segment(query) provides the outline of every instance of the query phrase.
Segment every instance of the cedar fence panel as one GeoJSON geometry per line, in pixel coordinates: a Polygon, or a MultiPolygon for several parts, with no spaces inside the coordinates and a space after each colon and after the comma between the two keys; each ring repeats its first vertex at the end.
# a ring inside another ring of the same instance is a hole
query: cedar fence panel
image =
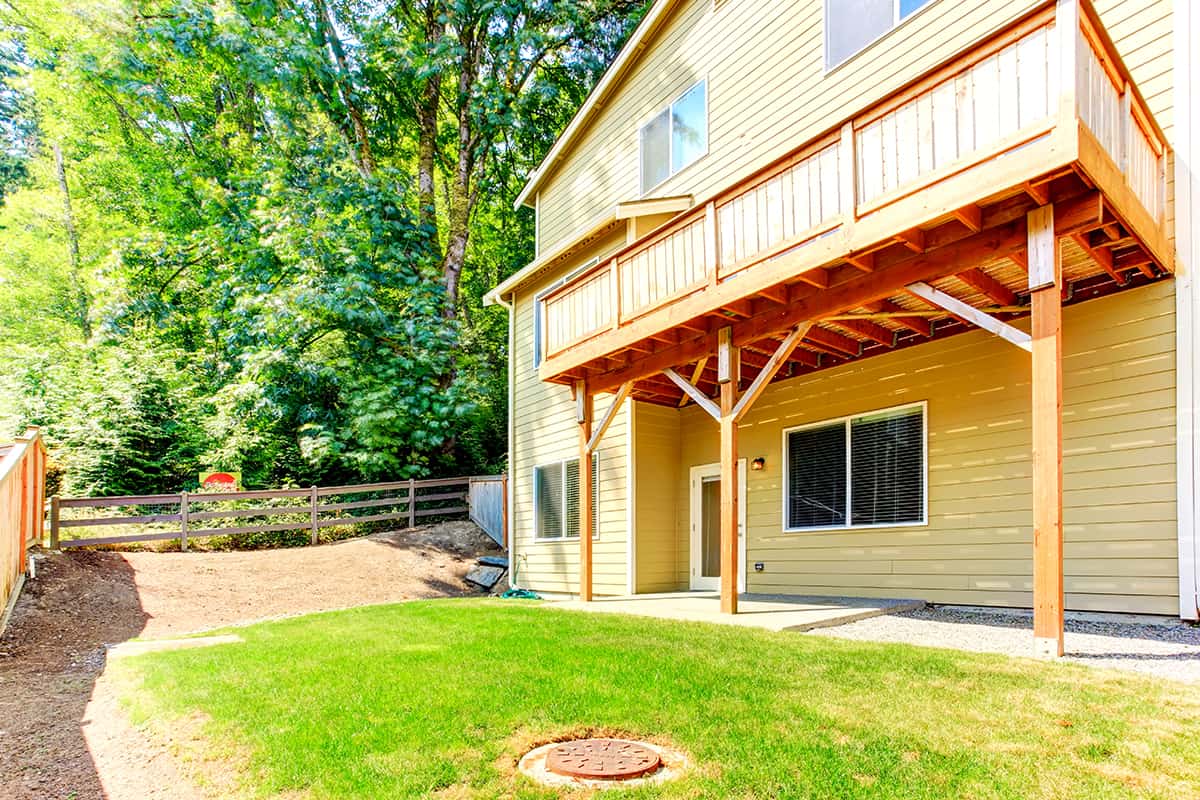
{"type": "MultiPolygon", "coordinates": [[[[306,531],[311,544],[316,544],[323,529],[393,521],[409,527],[432,518],[476,517],[471,504],[471,486],[503,481],[503,476],[480,476],[289,489],[72,498],[51,498],[50,547],[69,548],[178,539],[181,549],[187,550],[189,540],[218,536],[241,536],[306,531]],[[103,535],[91,535],[103,528],[103,535]]],[[[479,512],[489,525],[488,535],[496,537],[491,508],[479,512]]],[[[495,503],[490,496],[479,502],[495,503]]]]}
{"type": "Polygon", "coordinates": [[[28,548],[41,541],[42,535],[46,461],[46,452],[39,429],[30,426],[23,436],[8,444],[0,446],[0,620],[4,617],[10,599],[28,565],[28,548]]]}

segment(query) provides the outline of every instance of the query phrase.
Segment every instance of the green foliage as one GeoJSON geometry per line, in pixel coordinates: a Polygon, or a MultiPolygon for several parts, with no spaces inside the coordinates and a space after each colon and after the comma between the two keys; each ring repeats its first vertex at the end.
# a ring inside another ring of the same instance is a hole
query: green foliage
{"type": "Polygon", "coordinates": [[[250,487],[501,471],[506,452],[506,315],[481,306],[482,293],[532,258],[530,214],[511,209],[515,193],[642,13],[644,0],[489,3],[403,0],[390,6],[346,0],[100,2],[96,0],[11,1],[0,5],[0,336],[15,349],[0,364],[0,420],[5,433],[38,421],[61,452],[65,491],[101,493],[179,490],[199,468],[239,469],[250,487]]]}

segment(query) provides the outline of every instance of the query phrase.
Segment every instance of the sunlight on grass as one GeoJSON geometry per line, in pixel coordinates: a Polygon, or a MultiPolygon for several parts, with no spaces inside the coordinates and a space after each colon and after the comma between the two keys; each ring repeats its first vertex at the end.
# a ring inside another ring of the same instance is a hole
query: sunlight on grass
{"type": "Polygon", "coordinates": [[[604,797],[874,798],[1092,798],[1200,796],[1200,694],[1190,687],[1077,667],[893,645],[871,645],[803,635],[572,612],[528,604],[473,600],[420,602],[337,612],[241,628],[244,644],[137,656],[114,664],[136,719],[168,732],[173,720],[206,718],[200,745],[179,745],[199,760],[228,757],[247,796],[529,798],[559,796],[514,775],[515,760],[528,746],[583,727],[618,731],[669,744],[688,752],[697,765],[685,779],[665,786],[607,791],[604,797]]]}

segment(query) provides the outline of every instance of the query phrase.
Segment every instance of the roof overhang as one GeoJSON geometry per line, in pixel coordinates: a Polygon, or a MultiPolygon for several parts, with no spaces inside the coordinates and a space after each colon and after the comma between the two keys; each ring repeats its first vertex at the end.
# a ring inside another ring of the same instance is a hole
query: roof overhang
{"type": "Polygon", "coordinates": [[[605,101],[647,45],[649,40],[660,28],[680,0],[657,0],[612,62],[540,164],[528,177],[527,182],[514,203],[514,208],[533,204],[531,198],[554,167],[565,155],[595,114],[603,107],[605,101]]]}

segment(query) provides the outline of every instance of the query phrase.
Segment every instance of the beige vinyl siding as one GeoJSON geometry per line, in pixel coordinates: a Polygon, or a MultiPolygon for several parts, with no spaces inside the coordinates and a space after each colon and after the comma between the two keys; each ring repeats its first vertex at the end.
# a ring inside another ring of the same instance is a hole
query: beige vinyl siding
{"type": "Polygon", "coordinates": [[[683,0],[613,95],[540,189],[542,246],[549,246],[609,203],[638,197],[638,127],[687,87],[707,76],[709,100],[709,154],[656,187],[649,196],[686,194],[704,198],[825,131],[853,113],[874,104],[958,50],[1013,21],[1036,4],[1026,0],[994,0],[976,5],[937,0],[832,72],[824,72],[823,0],[765,0],[724,4],[714,10],[711,0],[683,0]]]}
{"type": "MultiPolygon", "coordinates": [[[[579,253],[561,272],[543,279],[515,298],[515,352],[509,354],[513,364],[513,429],[512,454],[513,507],[512,512],[513,554],[517,561],[519,585],[548,593],[578,593],[579,539],[543,540],[535,539],[533,488],[534,466],[577,458],[579,446],[575,410],[569,387],[541,382],[533,365],[534,297],[559,276],[624,242],[624,235],[602,239],[594,249],[579,253]]],[[[593,588],[598,595],[627,594],[627,453],[628,413],[623,410],[612,423],[598,448],[599,468],[598,533],[593,552],[593,588]]],[[[611,397],[603,394],[595,399],[597,417],[607,408],[611,397]]]]}
{"type": "Polygon", "coordinates": [[[678,581],[681,559],[686,562],[687,551],[680,552],[676,533],[680,511],[670,486],[670,478],[680,473],[680,410],[636,401],[633,405],[634,421],[634,467],[636,499],[636,591],[640,593],[670,591],[681,588],[678,581]]]}
{"type": "MultiPolygon", "coordinates": [[[[823,0],[768,0],[725,4],[715,9],[709,0],[682,0],[621,83],[542,185],[539,196],[541,244],[546,248],[610,204],[639,197],[638,129],[680,92],[704,77],[709,81],[709,154],[658,186],[648,196],[688,194],[704,199],[820,134],[847,117],[874,104],[974,42],[1002,28],[1038,5],[1030,0],[991,0],[985,4],[935,0],[869,47],[830,72],[823,68],[823,0]]],[[[1171,75],[1170,0],[1099,0],[1097,7],[1155,116],[1170,135],[1171,75]]]]}
{"type": "MultiPolygon", "coordinates": [[[[1028,354],[979,330],[777,384],[767,391],[747,417],[739,432],[741,456],[766,458],[766,470],[748,473],[747,562],[765,562],[764,572],[747,571],[750,592],[912,597],[934,602],[1025,607],[1031,604],[1031,471],[1030,370],[1028,354]],[[927,401],[929,525],[829,532],[782,533],[783,429],[798,425],[920,401],[927,401]]],[[[1174,615],[1178,595],[1175,499],[1174,285],[1164,282],[1065,309],[1064,436],[1066,575],[1067,608],[1174,615]]],[[[675,480],[678,507],[686,509],[687,468],[719,459],[716,425],[697,408],[683,411],[682,464],[675,480]]],[[[689,532],[685,513],[677,524],[677,551],[686,553],[689,532]]],[[[686,582],[686,562],[677,572],[677,583],[686,582]]],[[[639,481],[640,496],[657,491],[639,481]]]]}

